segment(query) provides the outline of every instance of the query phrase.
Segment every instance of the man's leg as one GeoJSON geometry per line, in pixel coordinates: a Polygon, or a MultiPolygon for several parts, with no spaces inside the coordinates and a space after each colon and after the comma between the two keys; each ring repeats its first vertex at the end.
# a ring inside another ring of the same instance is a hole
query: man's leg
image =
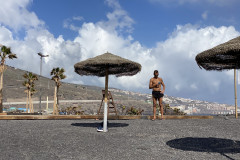
{"type": "Polygon", "coordinates": [[[163,106],[162,102],[163,98],[162,96],[159,100],[159,104],[161,113],[161,119],[163,119],[163,106]]]}
{"type": "Polygon", "coordinates": [[[157,102],[156,98],[153,97],[153,120],[157,119],[156,118],[156,108],[157,102]]]}

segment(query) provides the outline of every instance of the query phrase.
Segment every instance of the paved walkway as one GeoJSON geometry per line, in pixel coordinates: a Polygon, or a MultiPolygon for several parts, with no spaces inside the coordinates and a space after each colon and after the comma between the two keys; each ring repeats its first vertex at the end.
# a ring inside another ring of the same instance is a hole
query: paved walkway
{"type": "Polygon", "coordinates": [[[106,160],[110,159],[135,160],[192,160],[190,159],[203,160],[209,159],[214,160],[227,160],[240,159],[240,119],[231,118],[227,120],[223,118],[216,118],[212,119],[207,119],[157,120],[153,121],[144,119],[134,120],[109,120],[109,132],[105,133],[95,131],[101,121],[89,120],[84,119],[78,120],[0,120],[0,140],[1,160],[73,160],[90,159],[95,160],[102,159],[106,160]]]}

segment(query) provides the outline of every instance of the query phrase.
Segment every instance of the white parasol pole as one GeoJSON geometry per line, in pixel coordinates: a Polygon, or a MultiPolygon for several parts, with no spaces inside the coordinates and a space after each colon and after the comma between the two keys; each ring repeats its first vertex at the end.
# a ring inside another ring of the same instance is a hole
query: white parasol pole
{"type": "Polygon", "coordinates": [[[236,120],[238,118],[237,107],[237,87],[236,83],[237,85],[236,78],[236,69],[234,69],[234,85],[235,99],[235,114],[236,120]]]}
{"type": "Polygon", "coordinates": [[[104,119],[103,128],[103,132],[107,132],[107,118],[108,112],[107,114],[108,108],[108,78],[109,74],[108,76],[109,69],[107,67],[106,69],[105,84],[105,90],[104,105],[104,119]]]}

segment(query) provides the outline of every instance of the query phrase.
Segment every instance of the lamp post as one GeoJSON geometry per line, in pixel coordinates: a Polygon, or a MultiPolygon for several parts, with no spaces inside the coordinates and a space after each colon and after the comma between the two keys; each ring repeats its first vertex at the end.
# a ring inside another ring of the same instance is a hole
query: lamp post
{"type": "Polygon", "coordinates": [[[39,107],[40,113],[39,111],[40,115],[42,113],[41,108],[41,93],[42,95],[41,90],[42,90],[40,77],[42,76],[42,59],[43,57],[47,57],[50,55],[43,55],[43,54],[39,52],[38,54],[40,57],[41,62],[40,63],[40,75],[39,79],[40,83],[40,90],[39,103],[39,107]]]}

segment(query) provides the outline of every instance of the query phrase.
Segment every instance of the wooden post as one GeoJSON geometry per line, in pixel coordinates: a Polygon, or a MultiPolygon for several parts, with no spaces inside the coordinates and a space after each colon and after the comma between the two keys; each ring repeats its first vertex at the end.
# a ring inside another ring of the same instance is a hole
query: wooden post
{"type": "Polygon", "coordinates": [[[109,74],[108,76],[109,72],[109,70],[107,67],[106,69],[105,84],[105,90],[104,105],[104,119],[103,128],[103,132],[107,132],[107,115],[108,113],[107,112],[108,108],[107,104],[108,106],[108,78],[109,74]]]}
{"type": "Polygon", "coordinates": [[[237,88],[236,75],[236,69],[234,69],[234,86],[235,100],[235,116],[236,120],[238,118],[237,107],[238,109],[237,104],[237,88]]]}

